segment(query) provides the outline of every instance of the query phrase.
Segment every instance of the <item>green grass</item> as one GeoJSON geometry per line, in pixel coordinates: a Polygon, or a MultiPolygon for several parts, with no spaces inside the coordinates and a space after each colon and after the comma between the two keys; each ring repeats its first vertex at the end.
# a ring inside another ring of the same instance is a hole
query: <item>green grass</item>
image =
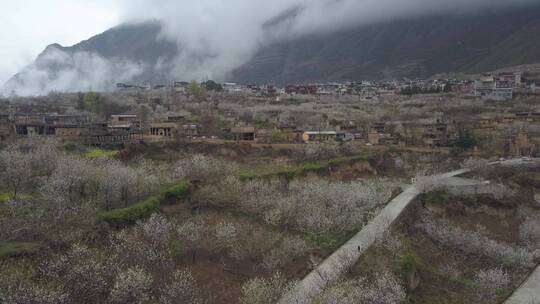
{"type": "Polygon", "coordinates": [[[422,200],[426,202],[438,205],[444,205],[448,204],[450,200],[450,196],[447,191],[443,190],[436,190],[438,191],[433,191],[422,195],[422,200]]]}
{"type": "Polygon", "coordinates": [[[109,211],[102,212],[97,214],[97,220],[100,221],[106,222],[115,227],[120,227],[136,223],[138,221],[150,217],[154,212],[158,211],[163,200],[170,199],[181,199],[187,195],[190,184],[190,182],[186,180],[181,180],[181,181],[165,190],[161,195],[155,196],[151,196],[144,200],[131,206],[124,208],[116,209],[109,211]]]}
{"type": "Polygon", "coordinates": [[[97,219],[108,223],[114,226],[123,226],[136,223],[139,220],[144,219],[150,217],[150,215],[158,210],[160,205],[160,198],[153,196],[155,197],[150,197],[143,201],[126,208],[117,209],[110,211],[102,212],[97,215],[97,219]]]}
{"type": "MultiPolygon", "coordinates": [[[[4,203],[7,202],[12,199],[13,195],[12,193],[8,192],[2,192],[4,193],[0,193],[0,203],[4,203]]],[[[17,195],[17,199],[20,200],[30,200],[34,198],[34,195],[25,193],[22,193],[17,195]]]]}
{"type": "Polygon", "coordinates": [[[243,180],[276,176],[285,176],[291,178],[297,177],[303,175],[308,172],[322,172],[329,169],[329,168],[352,163],[360,161],[364,161],[370,159],[370,154],[365,153],[351,156],[346,156],[338,157],[327,160],[323,160],[311,162],[307,162],[290,165],[280,166],[274,166],[254,168],[246,168],[239,170],[236,174],[239,178],[243,180]]]}
{"type": "Polygon", "coordinates": [[[107,150],[96,148],[97,149],[92,149],[83,154],[83,157],[88,158],[95,158],[108,157],[112,158],[118,156],[120,152],[119,150],[107,150]]]}
{"type": "Polygon", "coordinates": [[[416,270],[420,263],[420,259],[414,250],[410,239],[406,237],[402,237],[402,243],[404,248],[404,252],[402,254],[400,258],[400,267],[402,280],[406,283],[412,272],[416,270]]]}
{"type": "Polygon", "coordinates": [[[188,192],[190,184],[190,182],[186,180],[181,181],[175,185],[167,189],[163,194],[165,199],[180,199],[186,196],[188,192]]]}
{"type": "Polygon", "coordinates": [[[40,245],[36,243],[26,242],[18,242],[8,241],[6,242],[0,242],[0,258],[10,257],[17,256],[25,254],[31,254],[36,252],[40,249],[40,245]]]}

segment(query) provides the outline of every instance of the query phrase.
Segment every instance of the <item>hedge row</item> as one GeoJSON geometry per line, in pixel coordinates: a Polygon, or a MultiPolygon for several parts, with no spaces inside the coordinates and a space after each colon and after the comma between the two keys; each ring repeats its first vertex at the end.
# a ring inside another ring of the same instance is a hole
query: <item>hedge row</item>
{"type": "Polygon", "coordinates": [[[121,226],[135,223],[141,219],[148,218],[150,215],[158,210],[160,205],[160,199],[154,196],[147,199],[143,201],[126,208],[117,209],[110,211],[99,213],[96,218],[101,221],[104,221],[114,226],[121,226]]]}
{"type": "Polygon", "coordinates": [[[285,176],[289,178],[294,178],[303,175],[308,172],[322,172],[329,169],[331,167],[354,163],[360,161],[366,161],[370,159],[371,155],[369,154],[361,154],[358,155],[339,157],[327,160],[323,160],[312,162],[301,163],[279,168],[270,172],[238,172],[237,175],[241,180],[246,180],[256,178],[261,178],[277,176],[285,176]]]}
{"type": "Polygon", "coordinates": [[[99,213],[97,216],[98,221],[103,221],[115,226],[123,226],[136,223],[139,220],[147,218],[159,209],[162,199],[181,199],[188,193],[190,182],[186,180],[183,180],[166,190],[161,196],[153,196],[146,199],[145,200],[126,208],[118,209],[99,213]]]}
{"type": "Polygon", "coordinates": [[[185,197],[188,192],[190,184],[190,182],[186,180],[182,180],[182,181],[166,190],[164,193],[164,198],[168,200],[171,199],[180,199],[184,197],[185,197]]]}

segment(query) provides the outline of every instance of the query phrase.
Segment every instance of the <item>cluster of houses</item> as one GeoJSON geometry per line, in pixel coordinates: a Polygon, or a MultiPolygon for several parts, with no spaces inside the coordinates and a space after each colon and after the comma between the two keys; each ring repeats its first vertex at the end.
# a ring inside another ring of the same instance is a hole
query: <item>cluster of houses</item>
{"type": "Polygon", "coordinates": [[[516,72],[514,73],[501,73],[497,75],[489,74],[484,74],[474,82],[474,90],[473,92],[474,96],[495,100],[505,100],[512,99],[515,90],[521,87],[522,83],[522,76],[520,72],[516,72]]]}
{"type": "Polygon", "coordinates": [[[90,145],[98,146],[137,143],[147,140],[158,140],[176,137],[192,138],[199,136],[199,125],[190,122],[182,116],[169,116],[165,121],[145,123],[136,115],[112,115],[108,121],[92,121],[88,115],[61,115],[53,113],[11,113],[7,114],[0,114],[0,142],[14,138],[38,136],[49,136],[64,140],[80,140],[90,145]]]}
{"type": "Polygon", "coordinates": [[[271,130],[259,128],[252,126],[240,126],[229,129],[224,133],[226,139],[241,141],[249,141],[267,143],[276,141],[275,134],[280,134],[277,138],[279,142],[302,143],[331,142],[345,142],[354,141],[371,146],[396,146],[421,147],[430,149],[455,147],[459,138],[460,129],[465,128],[481,138],[488,131],[498,132],[498,127],[503,125],[510,126],[515,124],[514,134],[508,135],[503,135],[499,133],[494,133],[502,142],[495,147],[502,155],[525,156],[535,155],[538,151],[538,139],[531,139],[526,129],[527,124],[540,124],[540,113],[530,112],[504,114],[497,117],[482,117],[473,122],[466,123],[465,125],[444,119],[435,119],[428,123],[414,122],[374,122],[366,128],[359,128],[351,122],[343,122],[332,128],[326,128],[318,130],[303,130],[291,124],[275,123],[271,130]]]}
{"type": "MultiPolygon", "coordinates": [[[[115,145],[148,141],[160,141],[176,139],[206,139],[201,133],[201,126],[180,115],[170,115],[158,121],[144,122],[136,115],[127,114],[113,115],[106,121],[95,121],[83,114],[69,115],[12,112],[7,114],[0,114],[0,141],[21,137],[44,136],[55,137],[62,140],[78,140],[93,146],[115,145]]],[[[367,145],[385,145],[410,146],[430,148],[453,147],[458,139],[458,132],[455,122],[442,119],[437,119],[429,123],[405,122],[374,122],[366,128],[358,128],[353,122],[340,122],[332,128],[308,129],[299,128],[293,123],[274,122],[271,128],[258,128],[254,126],[238,124],[231,128],[222,129],[222,133],[212,137],[219,137],[227,140],[266,143],[302,143],[325,142],[342,142],[357,141],[367,145]]],[[[481,117],[468,127],[480,134],[496,130],[501,125],[519,124],[521,126],[528,124],[540,124],[540,113],[528,112],[505,114],[493,117],[481,117]]],[[[534,155],[538,147],[529,137],[524,128],[511,138],[504,138],[504,153],[508,155],[534,155]]]]}
{"type": "MultiPolygon", "coordinates": [[[[284,95],[290,95],[335,96],[352,95],[368,100],[384,96],[447,93],[452,93],[466,96],[496,100],[511,100],[516,92],[531,94],[540,94],[540,83],[523,82],[522,72],[505,72],[496,74],[486,73],[474,80],[454,79],[406,79],[387,81],[367,81],[335,83],[289,84],[281,88],[271,85],[265,85],[229,83],[219,84],[220,88],[226,93],[265,97],[278,97],[284,95]]],[[[181,81],[170,85],[133,85],[118,83],[117,88],[121,90],[131,89],[136,90],[150,90],[171,89],[178,93],[186,93],[190,83],[181,81]]]]}

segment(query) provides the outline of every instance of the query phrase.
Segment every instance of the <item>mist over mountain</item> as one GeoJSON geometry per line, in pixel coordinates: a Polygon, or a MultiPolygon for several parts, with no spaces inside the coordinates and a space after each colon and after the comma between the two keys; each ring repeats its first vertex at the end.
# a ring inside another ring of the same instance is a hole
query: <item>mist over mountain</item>
{"type": "Polygon", "coordinates": [[[300,17],[306,14],[306,5],[295,5],[282,11],[261,23],[260,30],[255,31],[239,26],[229,28],[224,37],[213,33],[211,27],[199,33],[199,37],[173,36],[175,27],[164,21],[133,22],[119,26],[70,47],[63,47],[57,44],[49,45],[35,61],[7,82],[1,91],[23,95],[42,94],[53,90],[66,91],[109,90],[118,82],[157,84],[181,80],[212,78],[219,81],[232,81],[246,83],[270,83],[279,84],[318,81],[330,81],[411,77],[425,77],[444,72],[481,72],[514,65],[540,62],[540,6],[497,7],[461,14],[434,13],[385,19],[368,23],[360,21],[357,25],[338,26],[326,31],[303,31],[300,17]],[[195,48],[193,41],[198,41],[195,48]]]}
{"type": "Polygon", "coordinates": [[[463,16],[446,16],[440,15],[390,21],[373,24],[321,35],[313,34],[305,37],[271,45],[258,51],[250,61],[233,72],[230,79],[241,82],[274,83],[371,79],[382,79],[406,77],[428,77],[439,73],[454,72],[475,73],[492,70],[503,67],[540,62],[540,6],[532,9],[498,10],[463,16]]]}

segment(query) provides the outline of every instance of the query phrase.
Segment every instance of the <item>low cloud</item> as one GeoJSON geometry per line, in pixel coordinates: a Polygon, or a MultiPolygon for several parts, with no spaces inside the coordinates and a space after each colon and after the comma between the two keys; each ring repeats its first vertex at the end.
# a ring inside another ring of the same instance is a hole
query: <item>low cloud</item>
{"type": "MultiPolygon", "coordinates": [[[[222,81],[226,80],[227,74],[250,60],[259,49],[274,42],[316,33],[326,33],[349,27],[374,23],[394,19],[410,18],[430,14],[467,14],[538,3],[537,0],[337,0],[275,0],[271,1],[239,0],[228,1],[222,0],[202,0],[192,1],[164,0],[158,1],[136,0],[123,0],[119,6],[123,22],[134,23],[151,20],[159,20],[162,24],[162,29],[159,39],[165,39],[175,43],[180,51],[176,57],[166,59],[166,70],[162,69],[170,80],[211,79],[222,81]]],[[[70,62],[64,72],[51,75],[37,66],[30,67],[23,74],[16,90],[17,94],[26,94],[45,93],[49,90],[100,90],[110,88],[114,82],[127,81],[140,74],[145,69],[144,64],[117,60],[104,59],[94,54],[82,53],[71,55],[55,53],[51,55],[50,61],[61,65],[65,62],[70,62]]]]}
{"type": "Polygon", "coordinates": [[[138,64],[124,60],[114,59],[106,59],[95,54],[86,52],[79,52],[72,54],[66,52],[59,49],[48,49],[35,63],[29,66],[13,79],[5,85],[4,90],[5,94],[15,94],[24,96],[31,95],[37,95],[55,91],[71,92],[76,91],[107,91],[113,88],[116,82],[120,80],[129,80],[141,74],[145,68],[144,64],[138,64]]]}

